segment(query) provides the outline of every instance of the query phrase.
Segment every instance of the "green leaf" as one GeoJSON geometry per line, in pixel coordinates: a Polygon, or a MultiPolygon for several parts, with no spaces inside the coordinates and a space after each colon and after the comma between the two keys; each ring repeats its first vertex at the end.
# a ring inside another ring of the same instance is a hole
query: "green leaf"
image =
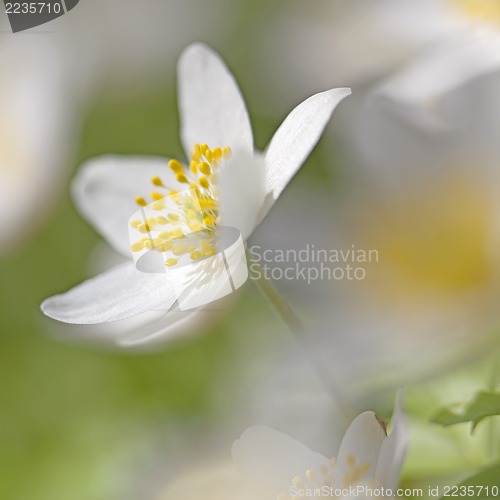
{"type": "Polygon", "coordinates": [[[500,415],[500,393],[479,391],[471,401],[464,404],[455,404],[438,410],[431,418],[432,422],[440,424],[444,426],[448,426],[460,423],[472,422],[472,432],[480,421],[488,417],[500,415]]]}
{"type": "Polygon", "coordinates": [[[464,481],[455,487],[451,487],[451,491],[445,492],[446,494],[442,496],[440,500],[449,500],[450,496],[469,497],[473,497],[477,500],[491,500],[491,499],[499,496],[498,490],[500,487],[500,464],[496,464],[485,469],[464,481]],[[451,495],[456,491],[456,495],[451,495]]]}

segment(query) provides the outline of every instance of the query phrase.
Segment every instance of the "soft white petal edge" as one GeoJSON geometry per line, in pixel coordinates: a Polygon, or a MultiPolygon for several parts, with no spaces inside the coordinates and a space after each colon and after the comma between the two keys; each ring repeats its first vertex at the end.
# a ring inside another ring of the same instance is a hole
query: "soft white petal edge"
{"type": "Polygon", "coordinates": [[[380,452],[375,475],[375,479],[378,485],[391,489],[395,489],[399,482],[404,460],[406,455],[409,432],[409,427],[403,406],[403,395],[401,391],[397,395],[392,424],[392,429],[389,435],[382,445],[380,452]]]}
{"type": "Polygon", "coordinates": [[[78,209],[83,216],[108,242],[115,250],[131,258],[130,245],[128,230],[128,220],[139,208],[135,202],[136,196],[148,197],[153,188],[151,181],[152,176],[158,176],[168,185],[175,189],[182,188],[176,181],[171,170],[167,167],[168,159],[159,157],[135,156],[113,156],[109,155],[90,159],[81,166],[72,183],[72,193],[73,199],[78,209]]]}
{"type": "Polygon", "coordinates": [[[181,123],[181,139],[186,153],[188,157],[195,143],[207,143],[211,148],[229,146],[234,150],[243,150],[249,153],[253,153],[253,140],[251,124],[245,104],[237,84],[234,78],[218,54],[204,44],[196,43],[186,48],[180,57],[178,65],[178,84],[179,108],[181,123]]]}
{"type": "Polygon", "coordinates": [[[355,457],[358,464],[369,463],[371,467],[364,476],[364,479],[372,479],[375,477],[378,458],[381,447],[386,438],[386,433],[373,411],[367,411],[357,416],[352,422],[348,428],[342,440],[337,457],[337,465],[343,473],[348,472],[349,468],[346,461],[346,457],[350,455],[355,457]]]}
{"type": "Polygon", "coordinates": [[[374,95],[386,97],[408,107],[406,111],[408,117],[417,125],[429,128],[442,128],[444,125],[436,111],[436,104],[442,96],[466,84],[476,78],[497,71],[500,67],[500,34],[489,35],[487,31],[480,36],[476,33],[465,37],[454,38],[438,47],[433,51],[422,56],[406,66],[400,71],[386,80],[375,90],[374,95]]]}
{"type": "Polygon", "coordinates": [[[161,306],[168,307],[175,302],[176,296],[165,274],[148,274],[137,271],[132,263],[127,263],[116,267],[105,273],[81,283],[64,294],[54,296],[44,301],[41,305],[41,309],[47,316],[62,322],[74,324],[92,324],[115,321],[126,319],[161,306]]]}
{"type": "Polygon", "coordinates": [[[321,136],[334,110],[340,101],[351,94],[351,90],[347,88],[339,88],[315,94],[297,106],[287,117],[274,135],[265,153],[265,159],[267,164],[266,185],[266,192],[272,196],[272,200],[276,200],[307,158],[321,136]]]}
{"type": "Polygon", "coordinates": [[[294,477],[298,475],[303,476],[308,469],[318,470],[320,466],[328,463],[328,459],[322,455],[311,450],[303,444],[276,430],[263,426],[254,426],[247,429],[238,440],[234,442],[232,449],[232,457],[241,473],[250,486],[258,488],[258,492],[268,498],[274,498],[281,493],[288,492],[294,477]]]}

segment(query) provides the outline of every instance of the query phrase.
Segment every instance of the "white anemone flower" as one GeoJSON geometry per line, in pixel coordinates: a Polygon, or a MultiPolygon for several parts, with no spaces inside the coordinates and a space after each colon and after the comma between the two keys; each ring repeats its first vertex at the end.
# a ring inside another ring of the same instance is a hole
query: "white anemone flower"
{"type": "Polygon", "coordinates": [[[322,454],[313,451],[303,444],[273,429],[262,426],[251,427],[234,443],[232,451],[233,459],[241,473],[260,500],[289,500],[295,498],[328,498],[349,497],[372,498],[376,496],[394,496],[398,485],[407,449],[408,429],[406,418],[399,399],[393,416],[391,433],[387,435],[385,423],[379,419],[373,411],[367,411],[357,416],[349,426],[342,440],[336,457],[328,458],[322,454]],[[383,495],[375,491],[384,491],[383,495]]]}
{"type": "Polygon", "coordinates": [[[203,459],[198,455],[190,463],[189,470],[176,476],[158,498],[162,500],[180,499],[185,500],[251,500],[288,500],[292,498],[338,498],[335,490],[361,487],[356,497],[373,498],[367,491],[384,488],[384,497],[389,497],[396,491],[406,456],[409,432],[407,418],[402,408],[401,397],[398,401],[392,420],[391,431],[387,436],[386,425],[371,411],[363,412],[353,420],[345,432],[334,459],[313,451],[307,446],[283,433],[266,426],[253,426],[247,429],[232,447],[232,461],[223,459],[218,455],[203,459]]]}
{"type": "MultiPolygon", "coordinates": [[[[301,166],[319,139],[336,105],[351,92],[348,88],[334,89],[314,95],[295,108],[278,129],[264,154],[254,150],[252,130],[245,105],[235,80],[219,57],[204,44],[192,44],[181,55],[178,67],[179,106],[181,118],[181,140],[191,164],[187,167],[177,161],[152,157],[110,156],[91,160],[82,167],[73,184],[73,195],[78,208],[86,219],[96,228],[115,250],[130,258],[131,250],[128,234],[129,218],[145,200],[142,196],[154,189],[151,196],[154,201],[172,190],[178,192],[190,186],[210,194],[214,185],[220,188],[221,197],[213,196],[209,201],[215,205],[215,215],[208,225],[236,227],[244,238],[248,238],[301,166]],[[198,164],[201,148],[206,160],[198,164]]],[[[131,260],[79,285],[64,294],[49,298],[41,306],[47,316],[62,322],[83,325],[105,324],[115,322],[126,331],[130,326],[129,320],[140,325],[140,337],[127,338],[113,332],[115,341],[125,346],[173,336],[188,318],[199,318],[199,311],[184,313],[176,311],[177,295],[165,274],[150,274],[138,271],[131,260]]]]}

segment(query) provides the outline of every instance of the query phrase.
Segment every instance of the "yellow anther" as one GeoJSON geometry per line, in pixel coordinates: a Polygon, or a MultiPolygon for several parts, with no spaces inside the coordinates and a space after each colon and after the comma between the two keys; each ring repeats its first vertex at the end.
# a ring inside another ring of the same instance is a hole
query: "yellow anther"
{"type": "Polygon", "coordinates": [[[142,250],[144,246],[142,242],[135,242],[137,243],[133,243],[130,247],[132,252],[134,252],[134,253],[142,251],[142,250]]]}
{"type": "Polygon", "coordinates": [[[208,162],[212,162],[213,158],[213,154],[211,150],[208,147],[205,151],[204,155],[208,162]]]}
{"type": "Polygon", "coordinates": [[[310,469],[309,468],[306,472],[306,476],[309,481],[315,481],[315,476],[314,472],[310,469]]]}
{"type": "Polygon", "coordinates": [[[210,184],[209,183],[208,179],[204,177],[200,177],[199,182],[199,183],[203,188],[208,189],[210,184]]]}
{"type": "Polygon", "coordinates": [[[197,219],[199,214],[195,210],[191,209],[190,209],[186,211],[186,217],[188,220],[197,219]]]}
{"type": "Polygon", "coordinates": [[[171,239],[172,235],[173,234],[169,231],[163,231],[159,233],[158,237],[162,240],[167,241],[171,239]]]}
{"type": "Polygon", "coordinates": [[[213,155],[214,159],[218,161],[222,158],[223,154],[223,152],[221,148],[220,147],[216,147],[213,151],[213,155]]]}
{"type": "Polygon", "coordinates": [[[197,162],[200,160],[201,156],[200,145],[197,143],[195,143],[193,150],[191,154],[191,157],[193,161],[197,162]]]}
{"type": "Polygon", "coordinates": [[[176,239],[184,237],[184,234],[181,228],[174,228],[171,232],[172,238],[176,238],[176,239]]]}
{"type": "Polygon", "coordinates": [[[148,224],[141,223],[137,228],[138,231],[144,234],[150,232],[150,228],[148,224]]]}
{"type": "Polygon", "coordinates": [[[194,251],[190,254],[190,258],[193,260],[198,260],[202,258],[202,254],[198,251],[194,251]]]}
{"type": "Polygon", "coordinates": [[[192,221],[188,221],[188,226],[193,232],[197,232],[203,229],[203,227],[202,223],[198,220],[190,220],[192,221]]]}
{"type": "Polygon", "coordinates": [[[158,201],[163,199],[165,197],[162,194],[155,191],[151,193],[151,198],[154,200],[158,201]]]}
{"type": "Polygon", "coordinates": [[[151,250],[152,248],[152,244],[150,240],[149,239],[145,241],[144,240],[143,247],[144,245],[144,249],[148,249],[151,250]]]}
{"type": "Polygon", "coordinates": [[[179,183],[189,183],[189,182],[185,175],[181,174],[177,174],[176,178],[179,183]]]}
{"type": "Polygon", "coordinates": [[[162,181],[159,176],[153,176],[151,180],[152,184],[159,187],[165,187],[162,181]]]}
{"type": "Polygon", "coordinates": [[[187,252],[187,247],[183,245],[178,245],[172,249],[172,253],[177,256],[180,256],[187,252]]]}
{"type": "Polygon", "coordinates": [[[146,201],[143,197],[137,196],[135,199],[136,204],[143,207],[147,206],[148,203],[146,201]]]}
{"type": "Polygon", "coordinates": [[[201,250],[204,254],[208,252],[213,248],[211,244],[207,241],[206,240],[202,240],[201,243],[201,250]]]}
{"type": "Polygon", "coordinates": [[[154,227],[154,226],[156,223],[156,219],[152,217],[148,217],[147,219],[146,217],[146,224],[150,227],[154,227]]]}
{"type": "Polygon", "coordinates": [[[200,206],[205,209],[208,208],[213,208],[217,206],[217,202],[215,200],[211,199],[201,199],[200,202],[200,206]]]}
{"type": "Polygon", "coordinates": [[[161,199],[160,201],[156,201],[151,204],[151,208],[154,210],[159,211],[164,209],[165,207],[164,203],[161,199]]]}
{"type": "Polygon", "coordinates": [[[137,228],[141,223],[141,221],[139,220],[134,220],[130,222],[130,226],[134,228],[134,229],[138,229],[137,228]]]}
{"type": "Polygon", "coordinates": [[[171,170],[175,173],[177,174],[181,174],[184,170],[182,164],[177,160],[173,159],[169,161],[168,165],[171,170]]]}
{"type": "Polygon", "coordinates": [[[168,216],[167,216],[169,221],[173,223],[178,222],[179,218],[179,214],[169,213],[168,216]]]}
{"type": "Polygon", "coordinates": [[[160,225],[167,225],[169,221],[168,220],[168,219],[162,216],[160,216],[156,218],[156,223],[160,225]]]}
{"type": "Polygon", "coordinates": [[[196,175],[197,173],[198,166],[198,162],[193,160],[193,161],[190,162],[190,169],[192,173],[196,175]]]}
{"type": "Polygon", "coordinates": [[[356,463],[356,459],[354,455],[348,455],[345,457],[345,461],[348,466],[348,467],[352,468],[354,467],[356,463]]]}
{"type": "Polygon", "coordinates": [[[168,267],[172,267],[176,265],[178,263],[178,259],[172,258],[165,260],[165,265],[168,267]]]}
{"type": "Polygon", "coordinates": [[[211,170],[210,166],[207,162],[203,162],[199,164],[198,167],[201,172],[206,175],[210,175],[211,174],[211,170]]]}
{"type": "Polygon", "coordinates": [[[223,151],[223,155],[225,159],[229,159],[231,157],[232,153],[231,147],[225,146],[222,151],[223,151]]]}
{"type": "Polygon", "coordinates": [[[216,251],[214,248],[212,248],[206,252],[205,253],[206,256],[211,256],[215,255],[216,251]]]}
{"type": "Polygon", "coordinates": [[[204,217],[204,221],[206,226],[214,226],[216,222],[215,218],[212,215],[208,215],[204,217]]]}

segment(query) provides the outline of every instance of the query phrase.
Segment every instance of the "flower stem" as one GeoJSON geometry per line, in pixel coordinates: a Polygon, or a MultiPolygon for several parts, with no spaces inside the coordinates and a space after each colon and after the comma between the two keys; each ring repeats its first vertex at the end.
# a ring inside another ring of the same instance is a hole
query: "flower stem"
{"type": "MultiPolygon", "coordinates": [[[[265,277],[261,271],[254,280],[259,290],[275,310],[307,354],[310,362],[317,372],[322,382],[335,402],[340,413],[348,424],[355,416],[340,389],[325,369],[322,362],[318,358],[307,343],[306,331],[300,319],[292,309],[276,288],[271,280],[265,277]]],[[[253,266],[259,265],[253,262],[253,266]]]]}

